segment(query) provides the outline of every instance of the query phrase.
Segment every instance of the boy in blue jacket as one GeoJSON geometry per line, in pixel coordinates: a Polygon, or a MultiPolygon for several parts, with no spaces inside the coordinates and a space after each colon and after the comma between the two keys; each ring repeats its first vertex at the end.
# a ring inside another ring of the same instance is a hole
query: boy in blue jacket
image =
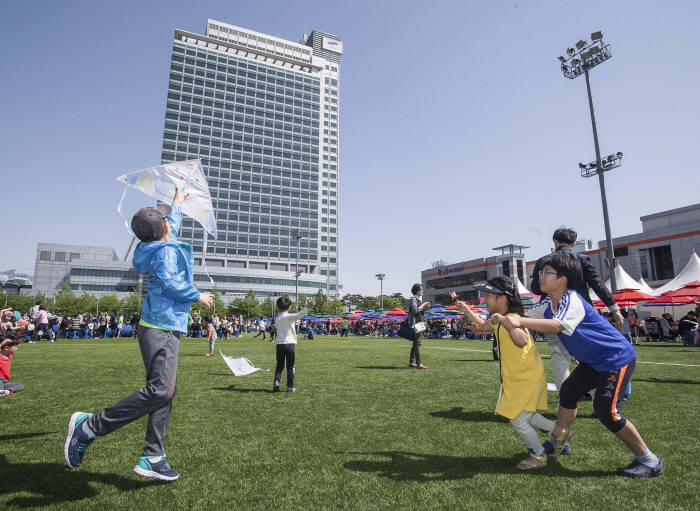
{"type": "Polygon", "coordinates": [[[176,388],[177,361],[180,335],[187,332],[187,323],[191,302],[199,302],[211,308],[213,297],[212,293],[200,293],[193,285],[193,251],[190,245],[176,240],[182,218],[181,203],[190,195],[176,189],[172,208],[165,205],[143,208],[132,217],[131,228],[140,241],[135,250],[133,263],[140,273],[148,275],[148,295],[142,305],[138,333],[139,344],[146,371],[146,385],[112,406],[96,414],[77,412],[70,417],[64,451],[65,463],[70,469],[80,467],[85,450],[97,437],[106,435],[145,415],[149,415],[145,440],[146,444],[134,472],[140,475],[166,481],[176,480],[180,475],[169,466],[163,449],[176,388]]]}

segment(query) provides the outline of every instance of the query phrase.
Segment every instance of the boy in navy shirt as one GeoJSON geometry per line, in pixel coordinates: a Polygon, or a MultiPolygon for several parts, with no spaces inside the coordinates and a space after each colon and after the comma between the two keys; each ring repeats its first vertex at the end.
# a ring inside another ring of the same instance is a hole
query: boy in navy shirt
{"type": "Polygon", "coordinates": [[[659,476],[663,471],[663,464],[647,447],[634,425],[619,414],[622,398],[634,370],[636,358],[636,352],[629,342],[604,318],[574,290],[582,277],[581,266],[577,259],[567,254],[554,253],[544,259],[539,276],[540,289],[549,296],[526,313],[526,317],[507,316],[498,319],[505,328],[521,327],[549,334],[557,334],[562,343],[572,356],[580,363],[564,382],[560,391],[560,403],[557,422],[552,434],[554,455],[559,454],[564,444],[571,436],[571,427],[577,414],[577,403],[582,396],[595,388],[594,409],[600,422],[613,432],[636,456],[630,465],[616,469],[619,475],[634,478],[645,478],[659,476]]]}

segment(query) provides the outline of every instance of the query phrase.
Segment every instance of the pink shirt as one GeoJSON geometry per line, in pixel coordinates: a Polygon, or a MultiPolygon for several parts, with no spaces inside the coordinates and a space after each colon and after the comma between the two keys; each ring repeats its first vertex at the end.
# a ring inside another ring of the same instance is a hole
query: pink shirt
{"type": "Polygon", "coordinates": [[[46,310],[40,310],[37,315],[36,320],[37,324],[48,324],[48,314],[46,310]]]}
{"type": "Polygon", "coordinates": [[[211,340],[212,339],[217,339],[217,335],[213,325],[210,322],[207,327],[208,338],[211,340]]]}

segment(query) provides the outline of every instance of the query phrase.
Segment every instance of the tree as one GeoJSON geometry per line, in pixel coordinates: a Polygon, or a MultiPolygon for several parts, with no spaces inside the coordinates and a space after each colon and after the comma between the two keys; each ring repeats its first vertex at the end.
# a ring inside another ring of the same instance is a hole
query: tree
{"type": "Polygon", "coordinates": [[[339,314],[344,312],[343,304],[341,300],[337,298],[335,298],[329,302],[326,309],[328,314],[339,314]]]}
{"type": "Polygon", "coordinates": [[[345,294],[341,300],[344,306],[348,311],[352,311],[361,310],[363,302],[364,297],[359,294],[345,294]]]}
{"type": "Polygon", "coordinates": [[[56,313],[66,316],[67,315],[72,316],[77,313],[75,295],[67,283],[64,283],[62,287],[56,295],[55,297],[56,313]]]}
{"type": "Polygon", "coordinates": [[[298,298],[299,308],[297,311],[297,307],[295,303],[293,303],[292,309],[295,313],[299,311],[305,307],[307,302],[308,301],[306,297],[303,293],[299,293],[298,298]]]}
{"type": "Polygon", "coordinates": [[[409,300],[402,295],[403,294],[397,292],[397,293],[392,294],[391,297],[394,301],[395,303],[395,307],[399,308],[404,309],[408,308],[409,302],[409,300]]]}
{"type": "Polygon", "coordinates": [[[99,309],[102,313],[102,311],[107,312],[107,314],[111,314],[112,312],[121,310],[121,302],[115,293],[110,295],[106,295],[101,297],[99,301],[99,309]]]}
{"type": "Polygon", "coordinates": [[[131,293],[121,301],[121,309],[126,317],[132,317],[135,313],[140,312],[140,304],[141,300],[137,293],[131,293]]]}
{"type": "Polygon", "coordinates": [[[269,314],[269,317],[275,317],[275,308],[276,306],[274,302],[271,297],[267,297],[261,305],[261,309],[262,315],[267,317],[269,314]]]}
{"type": "Polygon", "coordinates": [[[246,319],[261,317],[261,306],[252,290],[249,290],[244,299],[234,299],[228,309],[229,313],[242,316],[246,319]]]}
{"type": "MultiPolygon", "coordinates": [[[[328,314],[327,310],[328,306],[328,298],[320,288],[315,295],[314,298],[315,303],[310,312],[319,315],[328,314]]],[[[306,303],[300,301],[300,307],[306,303]]]]}

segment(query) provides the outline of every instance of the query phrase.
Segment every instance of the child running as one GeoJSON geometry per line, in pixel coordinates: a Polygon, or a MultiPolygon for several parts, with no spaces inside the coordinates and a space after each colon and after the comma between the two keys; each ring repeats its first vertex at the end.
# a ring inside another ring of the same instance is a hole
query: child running
{"type": "Polygon", "coordinates": [[[294,386],[295,360],[295,346],[297,343],[297,335],[295,323],[306,315],[309,307],[312,307],[316,302],[312,299],[309,300],[307,306],[294,315],[289,313],[292,303],[290,299],[286,297],[280,297],[277,301],[277,309],[278,313],[274,321],[277,336],[276,339],[276,356],[277,362],[274,379],[273,392],[279,392],[282,369],[286,366],[287,370],[287,392],[296,392],[297,390],[294,386]]]}
{"type": "Polygon", "coordinates": [[[215,329],[212,323],[212,318],[207,316],[204,320],[203,326],[205,329],[209,342],[209,352],[204,355],[210,357],[212,357],[214,350],[214,345],[217,338],[217,334],[215,329]]]}
{"type": "Polygon", "coordinates": [[[557,422],[552,434],[553,454],[559,454],[564,444],[571,436],[571,428],[577,413],[577,402],[586,394],[595,388],[593,407],[600,422],[620,439],[634,453],[634,459],[628,466],[617,468],[617,474],[632,478],[646,478],[658,476],[663,472],[663,463],[647,447],[634,425],[620,414],[622,396],[635,368],[636,352],[626,338],[619,332],[574,290],[582,278],[582,269],[577,259],[567,254],[554,253],[543,260],[543,268],[539,274],[540,289],[550,296],[528,311],[525,318],[509,316],[500,319],[500,324],[508,329],[527,328],[546,333],[557,334],[562,343],[572,356],[579,362],[578,366],[562,384],[557,422]]]}
{"type": "Polygon", "coordinates": [[[499,398],[495,413],[509,419],[516,432],[528,448],[529,456],[516,465],[518,469],[527,470],[542,468],[547,464],[547,456],[535,428],[551,435],[555,423],[540,415],[537,410],[547,410],[547,399],[546,380],[542,360],[528,330],[520,327],[507,327],[498,323],[505,317],[519,318],[524,313],[522,302],[513,281],[506,277],[496,277],[483,284],[475,284],[475,289],[485,292],[487,309],[492,314],[489,321],[485,321],[469,309],[464,302],[456,301],[456,307],[466,313],[473,325],[483,332],[494,332],[496,339],[500,363],[501,383],[499,398]]]}
{"type": "MultiPolygon", "coordinates": [[[[138,328],[139,347],[146,372],[146,383],[143,387],[98,413],[76,412],[70,417],[64,451],[65,464],[72,470],[81,466],[86,449],[99,437],[105,436],[148,414],[144,449],[133,471],[142,476],[167,481],[177,480],[180,474],[169,466],[164,447],[177,384],[177,371],[180,336],[187,333],[187,319],[192,301],[202,303],[208,308],[213,305],[213,294],[199,292],[193,283],[193,247],[177,239],[182,217],[182,204],[189,194],[176,189],[172,208],[164,204],[140,209],[132,219],[131,228],[140,241],[135,250],[133,263],[140,273],[148,276],[148,294],[141,306],[141,317],[138,328]]],[[[125,381],[134,379],[124,374],[125,381]]]]}

